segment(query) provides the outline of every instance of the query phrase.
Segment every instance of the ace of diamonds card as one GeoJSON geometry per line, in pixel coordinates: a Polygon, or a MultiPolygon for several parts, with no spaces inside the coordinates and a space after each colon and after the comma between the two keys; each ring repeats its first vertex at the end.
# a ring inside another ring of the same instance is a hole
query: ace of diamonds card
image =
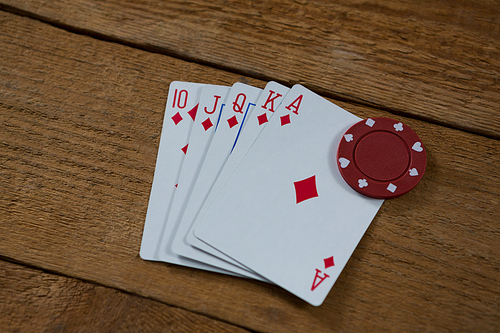
{"type": "Polygon", "coordinates": [[[197,238],[257,273],[315,306],[322,304],[361,238],[384,201],[365,197],[352,190],[343,180],[336,166],[337,147],[343,133],[360,119],[301,86],[296,84],[288,93],[276,113],[257,139],[239,166],[222,189],[193,232],[197,238]],[[238,206],[238,210],[230,208],[238,206]]]}

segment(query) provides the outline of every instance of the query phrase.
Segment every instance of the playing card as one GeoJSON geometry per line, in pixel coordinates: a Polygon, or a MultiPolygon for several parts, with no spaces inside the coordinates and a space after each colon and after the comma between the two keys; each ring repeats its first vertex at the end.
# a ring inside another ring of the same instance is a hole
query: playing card
{"type": "Polygon", "coordinates": [[[188,146],[188,140],[198,109],[198,103],[204,84],[174,81],[170,85],[162,131],[153,182],[140,251],[141,258],[148,260],[161,260],[176,264],[227,274],[240,275],[177,256],[160,259],[160,247],[171,205],[173,200],[181,169],[188,146]]]}
{"type": "Polygon", "coordinates": [[[209,194],[202,208],[197,211],[191,210],[184,215],[184,219],[191,222],[183,224],[190,229],[179,231],[173,245],[174,252],[193,259],[201,258],[198,248],[202,250],[234,264],[240,264],[203,242],[194,236],[192,232],[196,223],[193,223],[198,217],[203,215],[206,210],[210,205],[217,194],[239,164],[257,137],[274,114],[286,94],[290,89],[275,82],[269,82],[260,96],[252,113],[246,121],[244,129],[241,133],[237,144],[230,155],[215,184],[209,194]]]}
{"type": "MultiPolygon", "coordinates": [[[[184,213],[188,201],[199,174],[219,120],[222,115],[221,111],[231,87],[218,86],[214,85],[204,85],[198,105],[198,109],[187,145],[183,152],[185,156],[178,180],[175,186],[176,188],[164,231],[164,236],[162,240],[163,252],[161,259],[168,262],[184,260],[170,250],[172,242],[179,224],[180,220],[184,213]]],[[[258,277],[254,274],[249,274],[244,270],[238,267],[231,265],[226,265],[232,272],[251,277],[258,277]]]]}
{"type": "Polygon", "coordinates": [[[194,230],[195,236],[259,274],[315,306],[322,303],[384,200],[367,198],[352,189],[343,181],[336,164],[336,155],[338,144],[344,132],[360,119],[355,116],[297,84],[289,92],[276,112],[194,230]]]}
{"type": "MultiPolygon", "coordinates": [[[[172,250],[172,242],[178,230],[187,230],[190,225],[184,226],[184,224],[191,221],[183,220],[184,212],[197,211],[201,206],[232,150],[235,146],[237,142],[242,129],[242,125],[250,114],[262,90],[251,86],[240,83],[235,83],[230,90],[225,106],[223,107],[220,119],[215,129],[215,132],[207,152],[197,179],[192,189],[184,199],[184,209],[179,210],[177,215],[171,220],[169,216],[169,223],[175,219],[175,227],[166,229],[163,239],[160,254],[160,258],[165,260],[174,253],[172,250]]],[[[202,252],[196,259],[202,262],[228,270],[235,271],[242,274],[241,269],[224,261],[202,252]]],[[[248,275],[255,278],[260,278],[252,272],[247,272],[248,275]]]]}
{"type": "Polygon", "coordinates": [[[159,260],[158,248],[164,230],[165,222],[174,193],[184,156],[184,151],[197,110],[198,101],[204,84],[174,81],[170,84],[158,154],[143,234],[140,253],[141,258],[148,260],[159,260]]]}

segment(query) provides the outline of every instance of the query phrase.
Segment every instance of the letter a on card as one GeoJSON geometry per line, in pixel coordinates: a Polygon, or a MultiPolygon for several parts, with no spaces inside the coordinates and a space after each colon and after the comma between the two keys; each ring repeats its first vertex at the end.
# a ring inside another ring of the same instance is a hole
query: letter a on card
{"type": "Polygon", "coordinates": [[[303,95],[299,95],[296,99],[287,106],[286,107],[287,110],[291,111],[296,114],[298,115],[299,108],[302,101],[303,95]]]}
{"type": "Polygon", "coordinates": [[[330,276],[325,273],[322,273],[320,270],[316,269],[316,272],[311,289],[311,291],[313,291],[327,278],[330,276]],[[323,274],[323,276],[320,275],[323,274]]]}

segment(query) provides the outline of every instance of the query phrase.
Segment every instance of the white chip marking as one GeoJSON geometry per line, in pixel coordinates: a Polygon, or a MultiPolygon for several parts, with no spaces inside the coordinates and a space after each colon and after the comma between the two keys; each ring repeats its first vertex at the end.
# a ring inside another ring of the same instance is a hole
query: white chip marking
{"type": "Polygon", "coordinates": [[[412,147],[412,149],[418,152],[422,152],[423,151],[423,147],[421,146],[421,142],[416,142],[412,147]]]}
{"type": "Polygon", "coordinates": [[[376,122],[372,119],[370,118],[368,119],[367,119],[365,124],[370,127],[374,127],[373,126],[375,123],[376,122]]]}
{"type": "Polygon", "coordinates": [[[400,121],[400,123],[394,124],[393,126],[396,131],[403,131],[403,125],[400,121]]]}
{"type": "Polygon", "coordinates": [[[397,186],[393,185],[395,184],[390,183],[387,188],[387,190],[393,193],[394,193],[397,188],[397,186]]]}
{"type": "Polygon", "coordinates": [[[341,168],[345,168],[349,165],[350,161],[347,159],[342,157],[340,158],[339,159],[339,160],[341,168]]]}
{"type": "Polygon", "coordinates": [[[358,183],[359,188],[367,187],[368,185],[367,181],[365,180],[367,179],[360,179],[359,178],[358,183]]]}

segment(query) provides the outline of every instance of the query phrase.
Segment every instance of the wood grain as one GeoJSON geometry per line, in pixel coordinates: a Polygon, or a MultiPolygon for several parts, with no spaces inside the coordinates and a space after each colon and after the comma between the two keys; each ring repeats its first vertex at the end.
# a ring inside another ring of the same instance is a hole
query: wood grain
{"type": "MultiPolygon", "coordinates": [[[[4,61],[0,62],[0,179],[0,255],[30,265],[119,289],[203,314],[253,330],[270,332],[402,331],[500,331],[500,287],[498,269],[500,265],[499,184],[498,167],[500,152],[499,141],[421,121],[392,115],[411,126],[421,137],[428,151],[428,169],[422,182],[410,194],[385,202],[323,305],[315,309],[276,286],[167,264],[142,261],[138,255],[158,145],[168,84],[173,80],[228,84],[241,81],[263,87],[264,82],[197,64],[71,33],[34,20],[0,12],[0,54],[4,61]]],[[[358,116],[390,116],[387,112],[355,104],[336,102],[358,116]]]]}
{"type": "Polygon", "coordinates": [[[0,260],[0,328],[1,332],[127,332],[218,332],[249,332],[243,329],[181,309],[170,307],[162,303],[122,292],[76,279],[52,274],[39,270],[0,260]]]}
{"type": "Polygon", "coordinates": [[[496,0],[470,1],[423,1],[389,0],[298,1],[294,0],[257,1],[197,0],[193,1],[129,0],[57,0],[53,1],[35,0],[22,1],[0,0],[2,8],[28,15],[74,31],[197,62],[258,78],[277,80],[286,84],[302,83],[326,96],[362,104],[496,138],[500,138],[500,89],[500,7],[496,0]]]}

